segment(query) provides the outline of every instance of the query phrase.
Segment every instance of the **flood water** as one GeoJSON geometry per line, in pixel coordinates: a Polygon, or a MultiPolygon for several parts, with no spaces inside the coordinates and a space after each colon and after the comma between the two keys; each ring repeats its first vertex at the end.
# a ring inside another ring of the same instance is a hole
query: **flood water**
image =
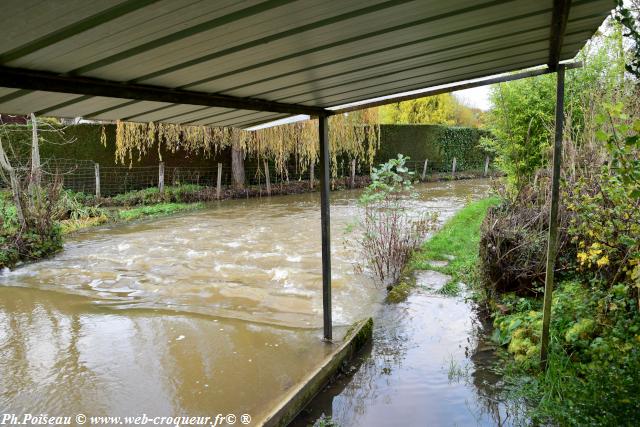
{"type": "Polygon", "coordinates": [[[319,395],[295,421],[291,427],[307,426],[324,417],[330,417],[339,426],[505,426],[517,424],[513,405],[507,405],[500,397],[502,383],[493,368],[497,362],[494,347],[488,338],[489,325],[479,319],[473,305],[463,297],[447,297],[426,289],[416,288],[404,303],[383,306],[374,318],[373,344],[354,363],[352,376],[349,371],[319,395]]]}
{"type": "MultiPolygon", "coordinates": [[[[310,194],[224,202],[187,214],[85,232],[69,239],[62,254],[0,274],[0,408],[3,412],[64,415],[132,416],[146,414],[151,416],[247,414],[258,421],[286,391],[302,379],[331,349],[321,341],[321,272],[319,194],[310,194]]],[[[381,304],[385,291],[365,275],[354,272],[355,252],[343,242],[349,238],[344,229],[356,219],[355,191],[332,193],[332,258],[334,334],[340,337],[352,322],[389,309],[381,304]]],[[[439,212],[443,222],[469,199],[487,191],[487,181],[421,184],[415,209],[439,212]]],[[[362,424],[356,418],[345,419],[345,425],[390,425],[373,421],[362,424]]],[[[424,308],[426,314],[443,310],[436,305],[424,308]]],[[[442,351],[432,357],[442,359],[442,351]]]]}

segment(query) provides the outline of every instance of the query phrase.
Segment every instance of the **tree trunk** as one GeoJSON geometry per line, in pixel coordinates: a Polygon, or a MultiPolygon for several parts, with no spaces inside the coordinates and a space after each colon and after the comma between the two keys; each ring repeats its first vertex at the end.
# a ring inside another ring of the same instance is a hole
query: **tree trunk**
{"type": "Polygon", "coordinates": [[[30,115],[32,123],[32,139],[31,162],[31,172],[30,187],[40,187],[41,183],[41,166],[39,150],[38,130],[37,125],[37,121],[35,116],[32,112],[30,115]]]}
{"type": "Polygon", "coordinates": [[[244,151],[239,145],[239,133],[234,128],[232,135],[231,155],[232,159],[232,176],[233,184],[234,188],[239,189],[243,189],[245,185],[244,151]]]}
{"type": "Polygon", "coordinates": [[[26,223],[23,211],[20,195],[20,184],[15,173],[14,169],[11,165],[4,149],[0,138],[0,167],[8,173],[11,188],[16,208],[16,214],[22,230],[26,230],[26,223]]]}

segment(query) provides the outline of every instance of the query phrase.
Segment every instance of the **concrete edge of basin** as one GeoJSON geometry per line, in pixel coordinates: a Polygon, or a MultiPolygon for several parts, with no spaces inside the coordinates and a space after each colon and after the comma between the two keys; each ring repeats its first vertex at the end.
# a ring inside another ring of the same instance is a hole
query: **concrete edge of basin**
{"type": "Polygon", "coordinates": [[[309,374],[302,382],[284,396],[263,420],[262,424],[266,427],[283,427],[288,425],[311,401],[323,388],[336,373],[343,363],[351,359],[372,339],[373,323],[372,317],[355,323],[346,333],[342,341],[334,342],[337,347],[332,353],[323,360],[322,365],[309,374]]]}

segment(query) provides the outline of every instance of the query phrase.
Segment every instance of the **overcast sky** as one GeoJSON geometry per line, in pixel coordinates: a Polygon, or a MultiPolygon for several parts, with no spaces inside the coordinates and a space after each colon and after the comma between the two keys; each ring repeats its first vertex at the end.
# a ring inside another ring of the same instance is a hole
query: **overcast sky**
{"type": "Polygon", "coordinates": [[[459,100],[465,104],[470,107],[479,108],[485,111],[489,110],[491,106],[489,99],[489,92],[490,86],[482,86],[474,88],[453,92],[453,93],[459,100]]]}

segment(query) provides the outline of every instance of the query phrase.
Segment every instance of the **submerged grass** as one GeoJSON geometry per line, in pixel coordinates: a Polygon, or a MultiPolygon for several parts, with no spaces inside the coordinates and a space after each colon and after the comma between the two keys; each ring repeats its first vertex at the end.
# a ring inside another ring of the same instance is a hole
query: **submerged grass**
{"type": "Polygon", "coordinates": [[[153,217],[173,214],[179,212],[189,210],[198,209],[204,205],[201,203],[160,203],[152,205],[147,205],[129,209],[119,211],[118,214],[119,219],[127,221],[138,219],[144,217],[153,217]]]}
{"type": "Polygon", "coordinates": [[[394,303],[403,301],[407,298],[415,284],[413,277],[413,270],[434,270],[452,276],[452,280],[438,291],[441,295],[452,296],[458,295],[461,290],[460,282],[470,283],[474,278],[478,257],[478,246],[480,238],[480,226],[489,207],[499,204],[499,198],[488,198],[470,203],[458,212],[418,250],[414,253],[405,270],[399,283],[392,288],[387,295],[387,301],[394,303]],[[447,266],[434,266],[429,261],[448,261],[447,266]]]}
{"type": "Polygon", "coordinates": [[[442,294],[456,294],[460,291],[458,282],[469,283],[473,281],[478,258],[478,247],[480,239],[480,227],[489,207],[499,204],[499,198],[488,198],[470,203],[454,215],[432,238],[428,240],[414,256],[410,264],[412,269],[428,269],[438,271],[452,276],[452,280],[440,290],[442,294]],[[447,266],[437,266],[430,263],[430,261],[448,261],[447,266]]]}

